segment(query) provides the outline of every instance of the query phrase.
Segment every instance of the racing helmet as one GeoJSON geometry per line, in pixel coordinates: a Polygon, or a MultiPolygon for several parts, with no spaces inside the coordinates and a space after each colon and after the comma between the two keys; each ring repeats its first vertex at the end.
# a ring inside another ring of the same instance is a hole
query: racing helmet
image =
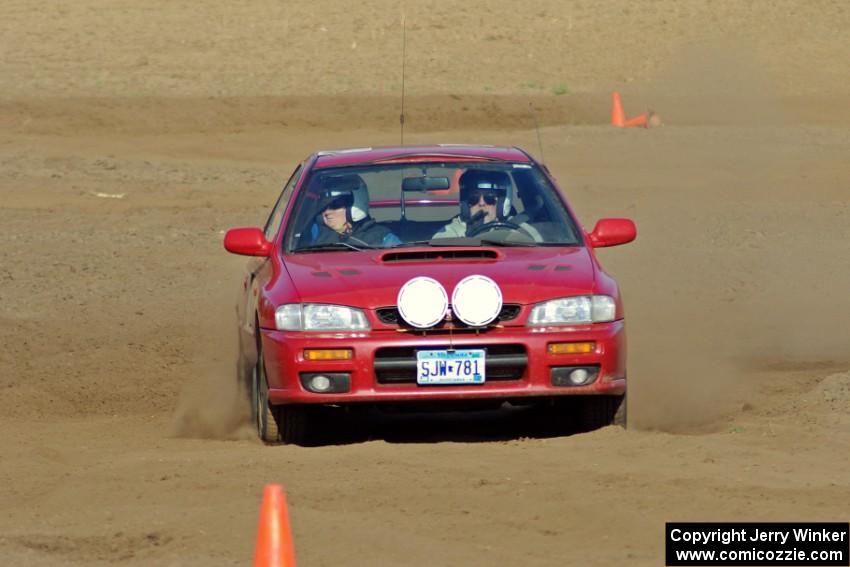
{"type": "Polygon", "coordinates": [[[469,169],[459,178],[460,192],[460,211],[461,221],[470,221],[470,209],[469,198],[477,191],[493,191],[497,197],[496,211],[498,220],[503,221],[510,215],[511,207],[511,181],[507,172],[499,171],[469,169]]]}
{"type": "Polygon", "coordinates": [[[349,222],[356,223],[368,217],[369,211],[369,198],[367,186],[361,177],[355,174],[344,174],[324,177],[322,181],[322,191],[320,195],[319,211],[324,210],[329,204],[342,202],[346,209],[346,217],[349,222]]]}

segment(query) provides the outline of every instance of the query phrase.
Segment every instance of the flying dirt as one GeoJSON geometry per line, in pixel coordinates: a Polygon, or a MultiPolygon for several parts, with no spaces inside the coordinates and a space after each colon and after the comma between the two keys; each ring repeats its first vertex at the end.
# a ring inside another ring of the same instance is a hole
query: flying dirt
{"type": "Polygon", "coordinates": [[[3,65],[0,69],[0,225],[7,242],[0,253],[0,563],[12,565],[244,564],[252,558],[259,502],[267,482],[286,486],[297,557],[301,565],[661,564],[665,521],[848,521],[850,437],[850,305],[849,94],[850,13],[843,2],[539,2],[524,12],[482,1],[416,4],[366,0],[353,9],[334,2],[218,4],[197,8],[161,1],[103,6],[90,0],[60,6],[13,0],[2,8],[3,65]],[[263,225],[281,187],[303,156],[318,149],[399,143],[400,15],[407,20],[405,143],[515,144],[539,156],[563,185],[586,230],[602,217],[632,217],[639,236],[630,246],[598,252],[621,286],[627,311],[629,428],[607,427],[588,434],[550,436],[534,431],[516,414],[403,416],[369,421],[366,435],[313,447],[265,447],[255,438],[236,379],[235,306],[243,260],[223,251],[223,233],[231,227],[263,225]],[[663,118],[664,127],[618,129],[609,125],[611,92],[617,90],[630,117],[652,108],[663,118]]]}

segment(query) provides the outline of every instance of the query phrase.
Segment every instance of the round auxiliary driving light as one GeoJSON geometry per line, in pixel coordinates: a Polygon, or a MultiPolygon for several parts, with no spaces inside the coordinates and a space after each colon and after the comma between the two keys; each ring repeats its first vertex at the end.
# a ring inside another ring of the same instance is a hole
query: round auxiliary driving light
{"type": "Polygon", "coordinates": [[[310,380],[310,386],[314,391],[321,392],[325,392],[331,388],[331,381],[328,376],[320,375],[315,375],[310,380]]]}
{"type": "Polygon", "coordinates": [[[452,297],[452,306],[453,314],[466,324],[473,327],[485,326],[497,318],[502,308],[502,296],[499,286],[491,279],[482,275],[471,275],[460,281],[455,288],[452,297]]]}
{"type": "Polygon", "coordinates": [[[569,379],[572,384],[577,385],[581,385],[587,382],[589,375],[588,370],[581,368],[572,371],[569,375],[569,379]]]}
{"type": "Polygon", "coordinates": [[[448,294],[441,284],[434,279],[422,276],[414,278],[405,283],[400,290],[397,299],[398,312],[404,320],[411,325],[418,328],[427,328],[435,325],[444,319],[448,306],[448,294]]]}

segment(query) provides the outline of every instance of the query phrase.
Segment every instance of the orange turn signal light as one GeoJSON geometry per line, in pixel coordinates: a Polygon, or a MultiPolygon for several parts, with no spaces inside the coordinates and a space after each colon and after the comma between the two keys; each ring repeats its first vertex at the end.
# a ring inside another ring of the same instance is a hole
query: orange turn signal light
{"type": "Polygon", "coordinates": [[[596,342],[573,342],[569,343],[550,343],[548,346],[548,354],[569,354],[590,353],[595,351],[596,346],[596,342]]]}
{"type": "Polygon", "coordinates": [[[304,356],[305,360],[314,361],[345,360],[349,360],[353,358],[353,353],[352,349],[304,349],[304,356]]]}

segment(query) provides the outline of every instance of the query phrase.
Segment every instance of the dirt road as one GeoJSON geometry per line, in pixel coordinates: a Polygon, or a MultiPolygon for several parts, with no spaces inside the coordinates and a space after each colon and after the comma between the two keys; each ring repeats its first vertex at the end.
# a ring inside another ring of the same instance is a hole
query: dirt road
{"type": "Polygon", "coordinates": [[[7,243],[0,252],[0,559],[3,565],[227,565],[250,561],[262,485],[278,481],[287,487],[299,562],[303,565],[660,565],[665,521],[847,521],[850,496],[850,210],[849,11],[844,2],[539,2],[519,16],[508,3],[407,3],[366,0],[355,10],[339,2],[276,3],[77,2],[65,5],[9,0],[0,9],[0,226],[7,243]],[[398,143],[399,19],[404,11],[408,28],[406,142],[468,142],[518,145],[544,157],[589,229],[602,216],[634,217],[640,233],[634,244],[601,252],[603,262],[622,284],[629,328],[630,427],[551,439],[530,434],[515,416],[408,418],[373,426],[370,441],[311,448],[261,446],[248,429],[234,383],[233,307],[242,259],[225,254],[220,243],[227,227],[261,224],[284,179],[304,156],[320,148],[398,143]],[[621,90],[630,116],[652,105],[666,121],[663,129],[617,130],[605,124],[612,89],[621,90]],[[530,102],[541,126],[542,153],[529,111],[530,102]]]}

